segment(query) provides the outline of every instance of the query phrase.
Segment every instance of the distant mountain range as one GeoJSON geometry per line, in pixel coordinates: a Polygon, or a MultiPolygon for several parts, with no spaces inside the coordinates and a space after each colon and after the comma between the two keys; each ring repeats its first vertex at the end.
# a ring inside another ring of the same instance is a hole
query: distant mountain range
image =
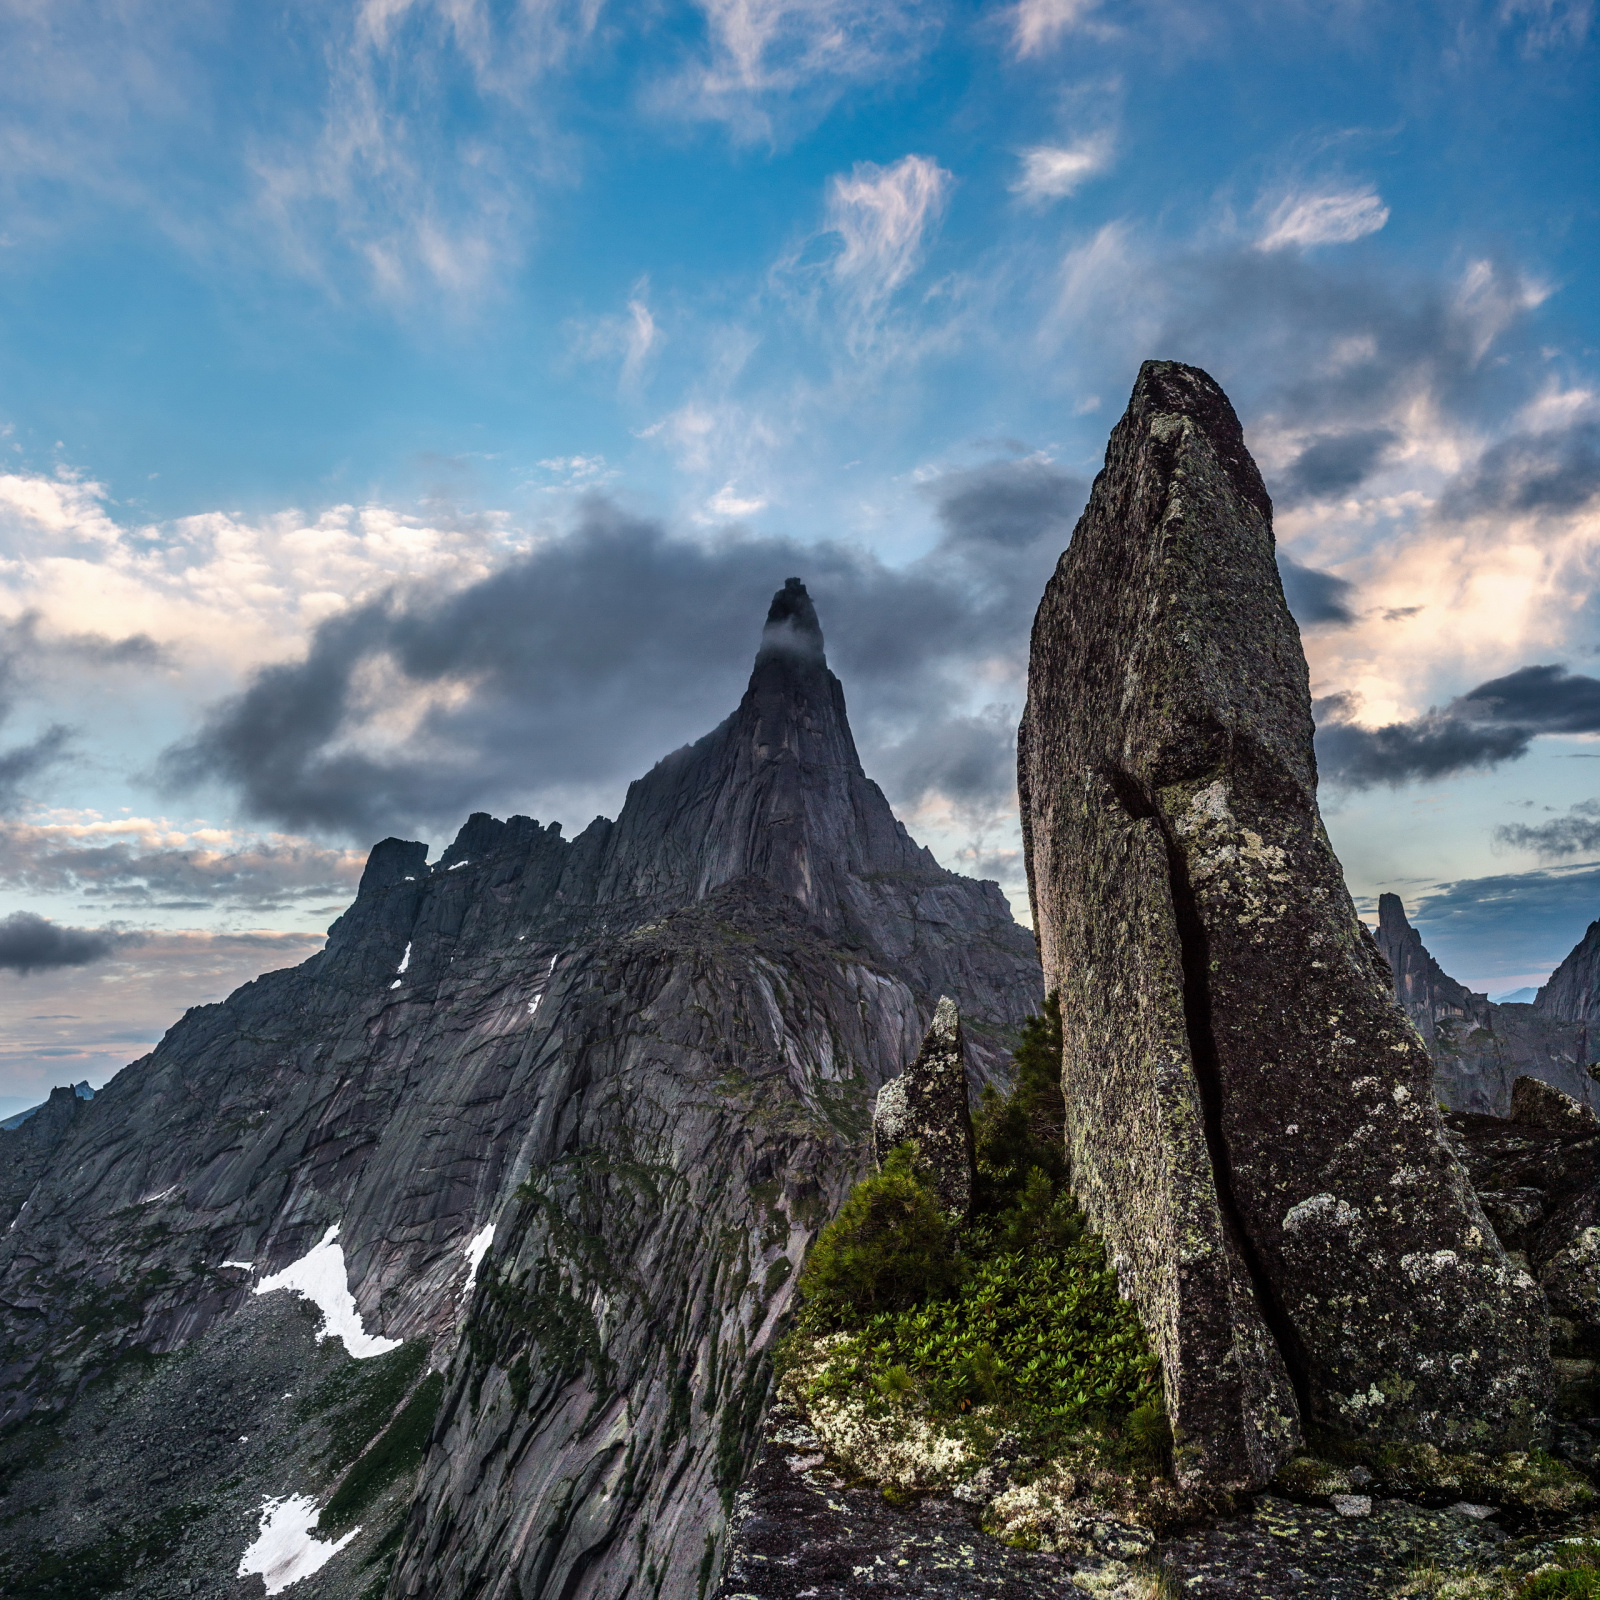
{"type": "Polygon", "coordinates": [[[1600,921],[1595,921],[1541,989],[1523,988],[1493,1001],[1450,978],[1423,946],[1420,933],[1409,924],[1399,895],[1382,894],[1376,939],[1393,972],[1397,998],[1423,1037],[1434,1060],[1437,1097],[1451,1110],[1507,1116],[1514,1079],[1525,1074],[1553,1085],[1588,1106],[1600,1102],[1600,1086],[1589,1070],[1600,1053],[1600,921]]]}

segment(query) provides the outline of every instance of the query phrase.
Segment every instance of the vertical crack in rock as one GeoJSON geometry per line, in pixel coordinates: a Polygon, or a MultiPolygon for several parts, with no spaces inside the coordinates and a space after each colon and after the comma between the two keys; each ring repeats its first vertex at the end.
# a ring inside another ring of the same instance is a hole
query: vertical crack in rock
{"type": "Polygon", "coordinates": [[[1162,829],[1168,852],[1169,878],[1183,970],[1185,1024],[1201,1102],[1204,1133],[1223,1219],[1248,1272],[1260,1314],[1277,1347],[1302,1416],[1310,1412],[1306,1355],[1299,1337],[1272,1282],[1269,1270],[1247,1229],[1236,1194],[1231,1156],[1223,1131],[1223,1084],[1212,1017],[1209,942],[1188,876],[1186,861],[1166,829],[1162,829]]]}
{"type": "Polygon", "coordinates": [[[1388,969],[1357,917],[1318,813],[1307,666],[1275,569],[1270,502],[1226,396],[1204,372],[1174,363],[1147,362],[1110,440],[1103,472],[1038,609],[1018,754],[1025,853],[1046,984],[1061,991],[1063,1072],[1075,1185],[1160,1356],[1174,1425],[1176,1471],[1187,1482],[1263,1483],[1297,1443],[1302,1421],[1348,1435],[1476,1448],[1522,1448],[1540,1438],[1550,1382],[1548,1324],[1533,1280],[1508,1260],[1443,1139],[1424,1045],[1396,1007],[1388,969]]]}

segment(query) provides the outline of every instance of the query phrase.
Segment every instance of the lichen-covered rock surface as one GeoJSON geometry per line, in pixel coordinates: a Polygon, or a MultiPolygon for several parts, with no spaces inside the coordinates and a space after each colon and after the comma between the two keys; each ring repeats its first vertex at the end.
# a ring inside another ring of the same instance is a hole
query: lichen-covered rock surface
{"type": "Polygon", "coordinates": [[[873,1123],[874,1155],[880,1167],[892,1149],[910,1140],[917,1146],[918,1160],[947,1215],[964,1221],[971,1212],[975,1177],[973,1136],[959,1011],[953,999],[942,996],[916,1059],[906,1071],[880,1088],[875,1105],[873,1123]]]}
{"type": "Polygon", "coordinates": [[[697,1600],[719,1570],[724,1516],[762,1422],[767,1350],[808,1243],[866,1164],[872,1094],[914,1055],[941,993],[962,1005],[972,1077],[1004,1072],[1010,1030],[1042,1003],[1037,957],[996,886],[946,873],[910,839],[860,765],[810,601],[797,581],[777,597],[746,696],[727,722],[635,783],[617,823],[599,820],[570,842],[556,826],[475,815],[436,863],[421,844],[389,839],[373,849],[357,899],[314,959],[192,1012],[88,1104],[52,1103],[0,1144],[0,1446],[0,1591],[50,1560],[78,1572],[116,1527],[136,1529],[129,1481],[95,1502],[100,1383],[148,1358],[196,1386],[186,1411],[168,1380],[118,1390],[149,1424],[147,1507],[170,1518],[117,1569],[138,1593],[261,1594],[261,1578],[235,1572],[269,1497],[344,1506],[398,1450],[379,1417],[350,1461],[289,1415],[313,1380],[359,1385],[395,1342],[424,1358],[408,1380],[437,1406],[412,1466],[358,1517],[364,1532],[290,1593],[493,1600],[639,1595],[697,1600]],[[358,1354],[304,1331],[271,1347],[261,1307],[310,1312],[290,1291],[253,1292],[308,1254],[321,1263],[358,1354]],[[67,1482],[85,1486],[71,1521],[46,1515],[67,1482]]]}
{"type": "Polygon", "coordinates": [[[1358,1436],[1515,1448],[1539,1437],[1550,1383],[1546,1313],[1532,1277],[1506,1257],[1441,1134],[1428,1054],[1394,1002],[1388,968],[1356,916],[1317,810],[1307,667],[1275,568],[1270,503],[1227,397],[1199,369],[1155,361],[1144,365],[1084,514],[1046,592],[1034,626],[1027,707],[1019,734],[1019,778],[1030,886],[1048,987],[1060,986],[1072,1181],[1161,1355],[1183,1481],[1262,1483],[1294,1447],[1303,1421],[1358,1436]]]}

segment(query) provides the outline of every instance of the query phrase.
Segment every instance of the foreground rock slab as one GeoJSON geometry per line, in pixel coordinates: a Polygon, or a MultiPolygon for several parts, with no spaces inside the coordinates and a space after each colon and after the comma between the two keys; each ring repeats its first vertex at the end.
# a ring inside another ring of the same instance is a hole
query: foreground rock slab
{"type": "Polygon", "coordinates": [[[1428,1053],[1395,1004],[1387,967],[1357,918],[1318,813],[1307,668],[1275,567],[1270,502],[1227,397],[1201,370],[1152,361],[1143,367],[1085,511],[1041,603],[1033,633],[1028,702],[1019,734],[1019,780],[1030,887],[1048,988],[1059,986],[1065,1043],[1063,1070],[1075,1186],[1162,1358],[1180,1482],[1262,1484],[1293,1446],[1303,1420],[1369,1439],[1408,1438],[1488,1451],[1520,1448],[1539,1436],[1550,1379],[1546,1314],[1532,1277],[1507,1259],[1442,1137],[1428,1053]]]}

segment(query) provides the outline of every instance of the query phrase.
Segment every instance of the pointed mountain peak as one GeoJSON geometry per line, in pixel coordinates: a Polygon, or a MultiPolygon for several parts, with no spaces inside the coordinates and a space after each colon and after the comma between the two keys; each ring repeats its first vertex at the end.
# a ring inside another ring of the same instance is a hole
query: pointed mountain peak
{"type": "Polygon", "coordinates": [[[826,666],[823,635],[814,605],[803,582],[797,577],[790,577],[773,598],[764,627],[756,661],[757,667],[772,659],[794,659],[826,666]]]}

